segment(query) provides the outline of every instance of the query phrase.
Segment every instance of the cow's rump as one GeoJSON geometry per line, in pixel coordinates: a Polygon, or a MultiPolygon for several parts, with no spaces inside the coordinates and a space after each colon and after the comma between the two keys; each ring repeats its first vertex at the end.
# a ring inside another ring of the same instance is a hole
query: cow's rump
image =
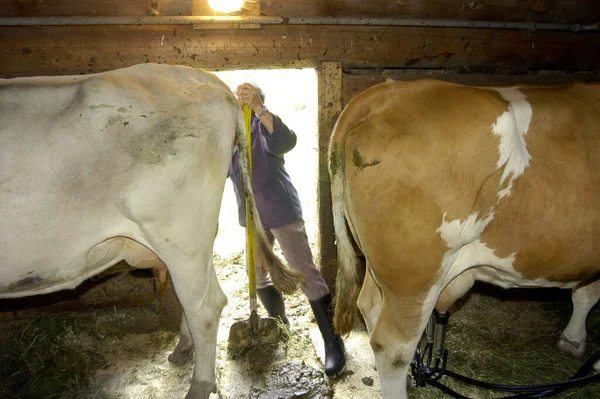
{"type": "Polygon", "coordinates": [[[337,122],[330,146],[330,169],[339,265],[336,325],[342,333],[352,328],[357,303],[367,323],[385,398],[406,398],[406,375],[418,341],[434,307],[443,312],[457,299],[467,292],[477,279],[504,287],[552,287],[573,288],[574,314],[561,339],[561,349],[580,356],[585,348],[585,317],[600,295],[600,248],[597,244],[600,222],[600,85],[577,84],[552,87],[477,88],[430,80],[407,82],[389,82],[367,89],[348,104],[337,122]],[[366,258],[367,270],[360,296],[356,282],[356,260],[345,222],[366,258]]]}
{"type": "MultiPolygon", "coordinates": [[[[180,341],[170,360],[187,360],[192,350],[196,352],[194,376],[187,398],[206,399],[215,389],[215,351],[219,318],[227,299],[219,285],[212,262],[212,254],[222,194],[233,151],[234,138],[238,140],[244,187],[250,187],[241,109],[231,91],[212,74],[188,67],[150,64],[85,76],[44,77],[0,80],[0,263],[0,298],[12,298],[45,293],[72,287],[124,259],[134,267],[167,267],[186,316],[182,320],[180,341]]],[[[302,276],[289,270],[271,251],[254,204],[252,190],[247,190],[257,233],[255,253],[259,263],[269,266],[274,284],[284,292],[291,292],[298,286],[302,276]]]]}

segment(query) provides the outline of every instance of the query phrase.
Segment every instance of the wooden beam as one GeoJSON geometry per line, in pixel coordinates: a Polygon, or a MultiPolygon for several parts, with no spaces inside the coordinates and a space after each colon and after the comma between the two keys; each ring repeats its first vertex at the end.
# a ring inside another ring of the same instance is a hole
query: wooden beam
{"type": "MultiPolygon", "coordinates": [[[[329,16],[334,17],[388,17],[426,19],[446,19],[500,21],[575,23],[585,24],[598,22],[600,18],[600,2],[593,0],[474,0],[467,1],[447,0],[405,0],[401,1],[375,0],[261,0],[261,14],[266,16],[309,17],[329,16]]],[[[0,17],[21,16],[133,16],[156,15],[170,16],[179,15],[211,15],[212,10],[208,7],[207,0],[85,0],[0,0],[0,17]]]]}
{"type": "Polygon", "coordinates": [[[378,27],[374,26],[340,26],[266,25],[262,29],[228,30],[194,30],[192,26],[168,26],[145,26],[9,27],[0,28],[0,77],[89,73],[109,70],[146,62],[180,64],[217,70],[275,67],[299,67],[316,66],[320,62],[343,62],[344,67],[437,69],[448,68],[475,71],[519,68],[523,71],[534,69],[600,70],[600,49],[597,32],[537,32],[478,29],[378,27]]]}
{"type": "Polygon", "coordinates": [[[318,229],[317,246],[318,262],[321,272],[329,287],[333,289],[335,284],[336,268],[335,240],[333,224],[331,192],[328,168],[328,150],[331,133],[342,109],[342,66],[340,62],[323,62],[318,69],[318,101],[319,105],[318,118],[318,175],[317,198],[318,229]]]}

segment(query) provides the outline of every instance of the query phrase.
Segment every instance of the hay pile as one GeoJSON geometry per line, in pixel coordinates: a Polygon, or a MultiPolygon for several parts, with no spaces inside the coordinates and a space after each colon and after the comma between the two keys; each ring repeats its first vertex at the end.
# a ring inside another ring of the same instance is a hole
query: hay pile
{"type": "MultiPolygon", "coordinates": [[[[556,344],[569,319],[572,307],[570,300],[570,291],[554,289],[536,290],[506,290],[479,283],[467,298],[462,299],[456,311],[451,316],[447,333],[446,346],[449,350],[448,369],[471,378],[488,382],[512,385],[530,385],[557,382],[570,378],[589,356],[600,349],[600,308],[593,308],[587,322],[588,337],[586,353],[582,359],[576,359],[561,352],[556,344]]],[[[496,393],[468,386],[445,377],[441,381],[464,396],[484,399],[510,396],[510,393],[496,393]]],[[[593,384],[582,388],[566,391],[554,397],[561,398],[583,399],[600,398],[600,384],[593,384]]],[[[410,392],[418,399],[446,398],[439,390],[428,388],[412,388],[410,392]]]]}
{"type": "Polygon", "coordinates": [[[4,338],[0,346],[0,397],[7,398],[15,397],[22,398],[77,398],[77,392],[85,391],[92,372],[104,364],[103,356],[97,342],[100,337],[94,337],[82,319],[60,315],[47,315],[28,320],[17,328],[9,330],[3,327],[4,338]]]}

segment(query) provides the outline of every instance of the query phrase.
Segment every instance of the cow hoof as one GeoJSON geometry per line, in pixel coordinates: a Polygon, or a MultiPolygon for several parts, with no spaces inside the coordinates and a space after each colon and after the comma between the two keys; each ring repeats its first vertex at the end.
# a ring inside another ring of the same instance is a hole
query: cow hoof
{"type": "Polygon", "coordinates": [[[581,343],[578,343],[567,339],[566,337],[562,336],[558,342],[558,346],[560,350],[569,355],[576,357],[582,357],[585,352],[585,342],[581,343]]]}
{"type": "Polygon", "coordinates": [[[205,381],[197,382],[194,379],[190,388],[185,398],[186,399],[208,399],[211,393],[216,393],[217,389],[216,384],[205,381]]]}
{"type": "Polygon", "coordinates": [[[175,351],[170,354],[168,358],[169,361],[173,363],[180,364],[187,362],[191,359],[193,351],[191,350],[187,350],[189,351],[175,351]]]}

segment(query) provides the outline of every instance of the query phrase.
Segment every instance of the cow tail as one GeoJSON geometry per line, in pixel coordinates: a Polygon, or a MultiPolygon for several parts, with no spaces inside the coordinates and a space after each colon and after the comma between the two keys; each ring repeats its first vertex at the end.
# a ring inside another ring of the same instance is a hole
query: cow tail
{"type": "Polygon", "coordinates": [[[249,202],[253,218],[255,237],[254,241],[256,264],[266,268],[275,287],[284,293],[290,294],[296,291],[305,278],[305,274],[289,268],[275,255],[267,238],[256,207],[249,174],[247,151],[247,144],[244,131],[244,126],[243,113],[240,109],[236,134],[236,141],[238,145],[238,150],[243,187],[246,200],[249,202]]]}
{"type": "Polygon", "coordinates": [[[331,180],[331,192],[333,208],[333,218],[337,247],[337,258],[338,262],[337,269],[334,324],[337,334],[347,334],[354,326],[358,314],[357,301],[360,290],[357,269],[358,261],[346,223],[344,197],[345,199],[344,184],[345,176],[344,137],[339,121],[332,136],[329,152],[329,169],[331,180]]]}

